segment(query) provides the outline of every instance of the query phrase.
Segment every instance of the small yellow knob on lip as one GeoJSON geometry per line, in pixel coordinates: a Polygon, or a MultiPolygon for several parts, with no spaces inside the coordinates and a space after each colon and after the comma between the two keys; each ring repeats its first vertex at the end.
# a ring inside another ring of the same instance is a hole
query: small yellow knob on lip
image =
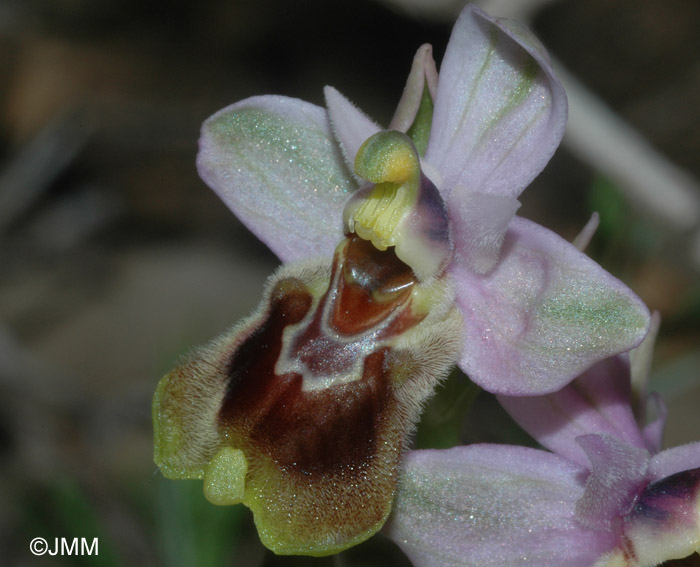
{"type": "Polygon", "coordinates": [[[242,502],[244,498],[245,480],[248,468],[247,460],[242,450],[224,446],[213,458],[207,467],[204,478],[204,496],[214,505],[234,505],[242,502]]]}

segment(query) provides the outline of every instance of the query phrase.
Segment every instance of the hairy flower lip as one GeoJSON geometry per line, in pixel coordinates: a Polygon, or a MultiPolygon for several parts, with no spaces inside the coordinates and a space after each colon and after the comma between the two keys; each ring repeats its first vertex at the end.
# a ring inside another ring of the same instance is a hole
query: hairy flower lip
{"type": "Polygon", "coordinates": [[[410,269],[389,250],[382,253],[354,235],[338,246],[331,269],[322,263],[284,266],[271,279],[258,312],[234,330],[201,350],[161,381],[153,404],[157,443],[155,460],[164,472],[175,478],[203,478],[205,494],[212,503],[226,505],[242,502],[251,509],[262,542],[277,554],[329,555],[366,540],[381,528],[391,509],[399,465],[407,437],[419,415],[422,404],[449,369],[459,348],[460,320],[448,281],[437,280],[430,285],[417,282],[410,269]],[[338,329],[338,307],[345,318],[338,329]]]}

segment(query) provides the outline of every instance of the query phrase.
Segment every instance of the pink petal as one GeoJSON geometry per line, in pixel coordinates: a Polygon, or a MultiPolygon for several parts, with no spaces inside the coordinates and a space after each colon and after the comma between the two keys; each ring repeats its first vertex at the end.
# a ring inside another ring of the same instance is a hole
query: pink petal
{"type": "Polygon", "coordinates": [[[345,169],[342,158],[332,137],[325,109],[296,99],[277,96],[260,96],[243,100],[216,113],[203,123],[197,164],[200,175],[248,228],[286,263],[312,256],[331,256],[342,234],[342,211],[345,203],[356,187],[345,169]]]}
{"type": "Polygon", "coordinates": [[[575,441],[578,436],[589,434],[605,434],[618,438],[635,447],[646,448],[645,441],[640,432],[630,406],[631,400],[629,359],[626,355],[618,355],[601,361],[561,390],[544,396],[515,397],[499,396],[499,401],[517,423],[546,448],[582,466],[588,466],[589,458],[579,444],[575,441]]]}
{"type": "Polygon", "coordinates": [[[414,451],[406,457],[392,516],[383,531],[402,548],[415,567],[477,566],[481,567],[498,566],[565,565],[569,567],[589,567],[612,543],[607,536],[584,530],[574,520],[575,501],[584,493],[579,478],[585,472],[563,459],[547,452],[521,447],[490,445],[474,445],[439,451],[414,451]]]}
{"type": "Polygon", "coordinates": [[[425,85],[434,101],[437,93],[437,84],[438,76],[435,62],[432,56],[432,45],[424,44],[418,50],[414,58],[411,70],[398,105],[388,129],[396,130],[406,133],[414,121],[422,99],[425,85]]]}
{"type": "Polygon", "coordinates": [[[470,192],[462,194],[462,199],[448,210],[450,215],[453,241],[458,244],[455,249],[455,258],[464,268],[479,273],[487,273],[492,269],[498,260],[502,244],[506,234],[507,228],[521,204],[515,197],[477,192],[470,192]]]}
{"type": "MultiPolygon", "coordinates": [[[[639,423],[645,423],[650,397],[648,387],[650,377],[655,344],[660,326],[660,314],[657,310],[651,313],[649,330],[641,344],[630,352],[631,372],[632,406],[639,423]]],[[[657,396],[658,399],[652,399],[658,411],[657,415],[664,417],[657,425],[658,435],[662,435],[665,424],[665,407],[661,398],[657,396]]]]}
{"type": "Polygon", "coordinates": [[[578,250],[584,251],[590,242],[598,228],[600,220],[598,212],[593,212],[590,219],[579,233],[574,239],[572,243],[578,250]]]}
{"type": "Polygon", "coordinates": [[[340,145],[349,171],[354,173],[354,162],[356,154],[360,147],[367,139],[382,129],[338,91],[334,87],[326,86],[324,91],[329,117],[335,137],[340,145]]]}
{"type": "Polygon", "coordinates": [[[661,449],[666,422],[668,415],[668,410],[661,396],[653,391],[647,398],[649,403],[655,407],[656,418],[645,426],[642,431],[648,450],[653,454],[658,453],[661,449]]]}
{"type": "Polygon", "coordinates": [[[607,532],[619,527],[619,519],[632,512],[637,497],[647,484],[650,455],[645,449],[629,445],[614,437],[603,435],[592,434],[579,437],[577,441],[586,453],[590,461],[591,474],[586,481],[584,495],[577,503],[576,508],[577,519],[588,528],[607,532]]]}
{"type": "Polygon", "coordinates": [[[567,113],[566,94],[553,72],[543,47],[527,30],[512,23],[492,18],[470,4],[462,12],[455,26],[441,67],[430,142],[426,154],[426,161],[439,170],[443,178],[442,188],[451,207],[461,199],[462,194],[471,191],[517,196],[541,171],[556,149],[563,134],[567,113]]]}
{"type": "Polygon", "coordinates": [[[700,442],[694,442],[663,451],[652,458],[650,469],[651,474],[654,480],[658,480],[686,470],[700,468],[700,442]]]}
{"type": "Polygon", "coordinates": [[[549,230],[517,216],[510,224],[499,262],[491,273],[484,275],[476,274],[454,262],[450,269],[456,283],[457,300],[464,317],[465,342],[460,366],[472,380],[488,391],[509,395],[530,395],[547,393],[558,390],[597,361],[636,346],[646,333],[650,317],[647,308],[627,287],[570,244],[549,230]]]}

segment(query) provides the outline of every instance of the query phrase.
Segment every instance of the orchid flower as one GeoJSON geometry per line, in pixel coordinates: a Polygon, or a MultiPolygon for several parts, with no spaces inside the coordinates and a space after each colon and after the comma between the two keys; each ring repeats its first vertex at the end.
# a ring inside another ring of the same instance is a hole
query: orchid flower
{"type": "Polygon", "coordinates": [[[700,441],[660,452],[661,437],[667,413],[659,397],[652,397],[660,417],[641,429],[635,419],[631,393],[629,357],[623,353],[600,362],[557,393],[532,397],[499,397],[500,402],[516,421],[549,451],[506,445],[474,445],[439,451],[413,451],[406,457],[393,512],[385,531],[405,552],[416,567],[477,566],[651,567],[667,560],[683,558],[700,550],[700,441]]]}
{"type": "Polygon", "coordinates": [[[646,332],[649,311],[629,289],[557,235],[515,215],[518,195],[542,169],[560,142],[566,117],[566,98],[541,46],[525,29],[491,18],[470,5],[458,18],[438,77],[429,46],[420,47],[390,129],[381,129],[334,89],[326,88],[327,109],[282,96],[256,96],[217,112],[203,124],[198,163],[200,174],[242,221],[277,254],[284,264],[269,280],[259,310],[211,344],[194,352],[184,363],[161,380],[154,398],[155,459],[165,477],[203,479],[206,498],[219,505],[243,503],[252,510],[262,542],[278,554],[332,554],[366,539],[381,528],[390,513],[401,455],[425,400],[455,363],[487,390],[513,395],[553,392],[600,359],[636,346],[646,332]]]}

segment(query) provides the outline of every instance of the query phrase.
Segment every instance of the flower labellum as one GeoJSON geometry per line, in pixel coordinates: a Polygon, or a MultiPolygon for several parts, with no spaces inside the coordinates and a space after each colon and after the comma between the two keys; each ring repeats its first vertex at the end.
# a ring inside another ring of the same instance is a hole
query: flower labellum
{"type": "Polygon", "coordinates": [[[450,249],[444,205],[435,189],[420,173],[418,154],[406,134],[387,132],[370,141],[358,158],[357,173],[377,182],[355,196],[347,208],[348,235],[337,246],[331,266],[321,261],[283,267],[269,279],[267,292],[257,312],[225,335],[197,352],[160,382],[154,401],[157,463],[167,478],[203,478],[205,495],[212,503],[226,505],[242,502],[252,509],[262,542],[276,553],[322,555],[338,552],[371,536],[382,526],[390,511],[402,449],[424,402],[452,366],[461,346],[461,319],[449,281],[442,277],[450,249]],[[437,253],[425,258],[432,245],[437,253]],[[404,241],[417,245],[402,248],[404,241]]]}

